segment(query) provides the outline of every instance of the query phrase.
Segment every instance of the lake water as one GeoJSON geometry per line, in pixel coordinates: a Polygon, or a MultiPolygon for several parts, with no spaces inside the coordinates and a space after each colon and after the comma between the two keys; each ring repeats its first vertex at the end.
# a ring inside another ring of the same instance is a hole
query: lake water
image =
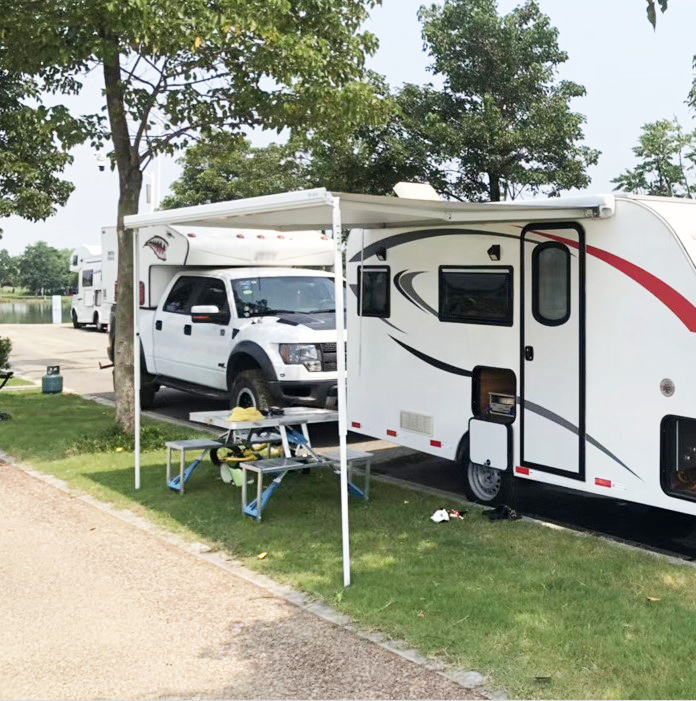
{"type": "MultiPolygon", "coordinates": [[[[52,323],[52,303],[50,298],[43,300],[35,300],[4,302],[0,302],[0,324],[5,323],[29,323],[33,324],[48,323],[52,323]]],[[[70,321],[71,298],[67,298],[62,300],[62,320],[65,324],[70,321]]]]}

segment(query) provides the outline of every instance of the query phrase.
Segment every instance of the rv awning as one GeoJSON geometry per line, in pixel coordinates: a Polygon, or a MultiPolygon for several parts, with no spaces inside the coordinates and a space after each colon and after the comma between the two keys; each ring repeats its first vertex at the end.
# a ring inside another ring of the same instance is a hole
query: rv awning
{"type": "Polygon", "coordinates": [[[333,192],[320,188],[315,189],[163,211],[125,217],[125,225],[129,228],[140,228],[153,225],[179,225],[287,230],[327,229],[332,227],[334,201],[340,200],[341,222],[344,228],[389,228],[416,225],[433,225],[494,222],[565,220],[608,217],[614,213],[615,201],[612,195],[507,202],[503,203],[469,203],[423,200],[333,192]]]}

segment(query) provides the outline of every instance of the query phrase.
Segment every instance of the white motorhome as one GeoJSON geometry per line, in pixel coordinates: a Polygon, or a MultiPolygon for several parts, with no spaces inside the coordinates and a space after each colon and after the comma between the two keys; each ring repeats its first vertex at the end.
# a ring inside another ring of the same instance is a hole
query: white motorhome
{"type": "Polygon", "coordinates": [[[212,396],[230,398],[234,405],[255,406],[289,404],[324,407],[336,402],[336,342],[333,274],[324,270],[334,262],[333,241],[316,230],[288,233],[179,226],[154,226],[140,231],[139,269],[140,273],[140,335],[142,347],[141,402],[150,406],[160,385],[212,396]]]}
{"type": "Polygon", "coordinates": [[[102,278],[102,263],[101,246],[81,246],[72,252],[70,260],[70,271],[78,273],[78,285],[77,292],[73,295],[71,307],[71,317],[74,328],[81,328],[87,325],[93,325],[99,330],[105,329],[108,322],[108,313],[104,318],[101,308],[103,295],[102,278]]]}
{"type": "Polygon", "coordinates": [[[530,480],[696,515],[696,203],[687,200],[630,196],[601,196],[489,204],[422,203],[423,224],[396,222],[377,228],[352,230],[348,244],[348,418],[351,429],[436,456],[461,461],[468,495],[485,504],[503,500],[514,479],[530,480]]]}

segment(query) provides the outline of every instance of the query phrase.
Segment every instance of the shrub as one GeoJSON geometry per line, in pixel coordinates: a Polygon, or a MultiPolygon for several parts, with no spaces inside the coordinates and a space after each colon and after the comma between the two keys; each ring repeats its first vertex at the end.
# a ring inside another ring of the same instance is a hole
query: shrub
{"type": "Polygon", "coordinates": [[[9,356],[12,348],[12,344],[10,339],[5,337],[0,337],[0,371],[9,367],[9,356]]]}

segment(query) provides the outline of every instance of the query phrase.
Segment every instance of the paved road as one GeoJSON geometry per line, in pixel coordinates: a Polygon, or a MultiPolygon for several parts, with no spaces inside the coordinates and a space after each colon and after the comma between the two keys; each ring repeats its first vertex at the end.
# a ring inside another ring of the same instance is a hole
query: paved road
{"type": "Polygon", "coordinates": [[[0,556],[0,699],[65,699],[84,698],[153,699],[168,698],[293,699],[363,699],[479,698],[459,685],[313,615],[220,568],[197,559],[185,551],[93,507],[13,467],[0,465],[0,511],[3,521],[0,556]]]}

